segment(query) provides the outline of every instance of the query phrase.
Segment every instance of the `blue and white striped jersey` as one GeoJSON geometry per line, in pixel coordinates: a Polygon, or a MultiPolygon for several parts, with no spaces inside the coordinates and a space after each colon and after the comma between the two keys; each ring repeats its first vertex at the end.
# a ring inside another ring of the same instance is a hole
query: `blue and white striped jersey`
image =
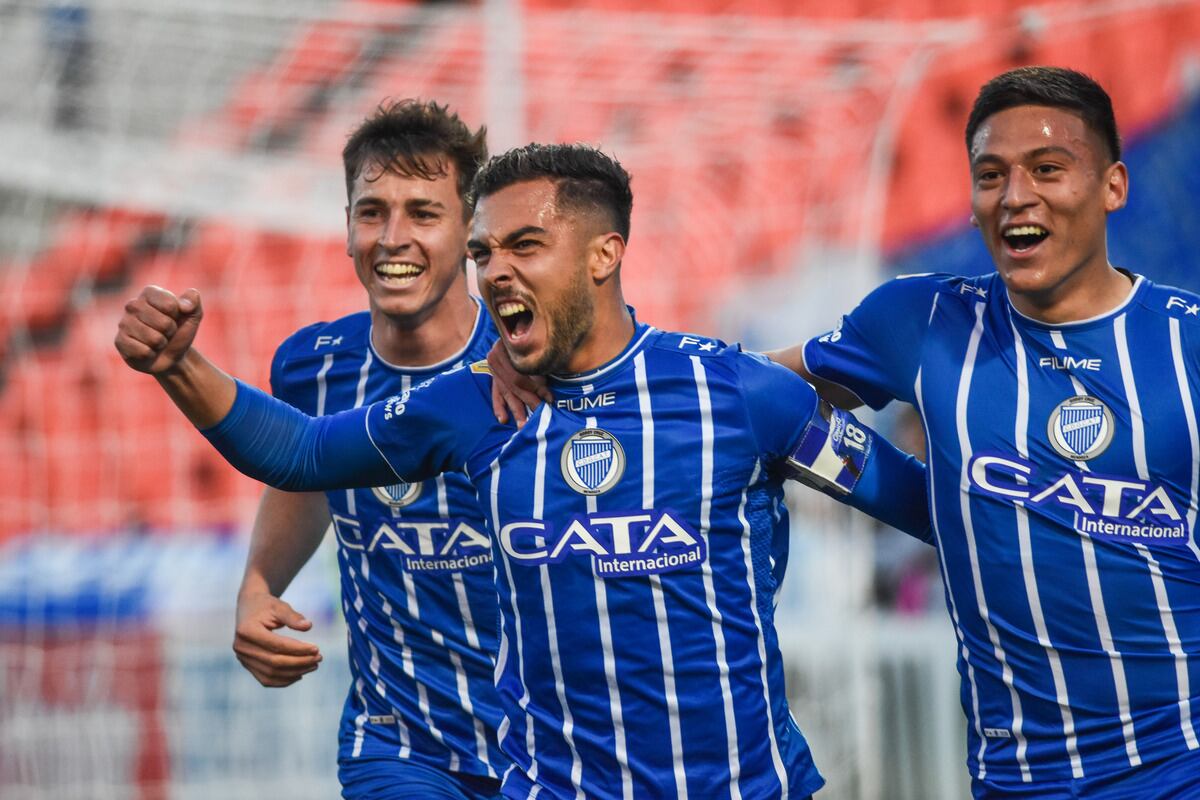
{"type": "Polygon", "coordinates": [[[805,344],[805,361],[812,374],[846,386],[875,408],[897,398],[917,407],[927,432],[930,499],[949,611],[958,637],[962,703],[968,719],[968,765],[976,778],[1034,782],[1100,776],[1196,749],[1200,698],[1200,550],[1196,538],[1198,464],[1197,397],[1200,385],[1200,297],[1138,278],[1127,301],[1109,314],[1070,324],[1044,325],[1014,310],[999,276],[972,278],[930,275],[900,278],[877,289],[833,331],[805,344]]]}
{"type": "Polygon", "coordinates": [[[516,798],[746,797],[806,796],[823,785],[802,735],[788,712],[773,618],[776,562],[786,544],[787,518],[777,466],[811,416],[817,399],[811,387],[788,371],[710,339],[661,332],[643,325],[621,356],[592,374],[550,381],[556,403],[542,405],[519,432],[495,422],[489,406],[490,379],[481,364],[372,409],[366,422],[372,438],[398,475],[421,475],[463,462],[489,512],[496,548],[502,632],[496,684],[508,718],[500,733],[502,747],[516,765],[505,777],[504,795],[516,798]]]}
{"type": "MultiPolygon", "coordinates": [[[[474,489],[461,472],[450,472],[425,481],[326,493],[336,535],[352,679],[339,730],[339,759],[395,757],[457,772],[498,777],[509,763],[499,752],[496,733],[503,716],[493,684],[493,657],[497,648],[497,601],[493,583],[491,550],[474,489]]],[[[446,370],[483,358],[496,338],[495,328],[480,304],[473,333],[463,349],[442,363],[414,369],[387,364],[370,346],[371,316],[366,311],[301,329],[280,346],[272,363],[271,384],[275,395],[314,417],[357,407],[399,393],[446,370]]]]}
{"type": "Polygon", "coordinates": [[[803,736],[788,713],[772,602],[787,556],[787,515],[781,502],[783,474],[796,475],[917,536],[928,536],[924,467],[842,414],[824,416],[811,386],[782,367],[707,338],[661,332],[639,324],[631,341],[615,359],[590,374],[551,380],[556,401],[540,405],[523,429],[496,422],[490,404],[491,377],[484,362],[450,372],[368,407],[315,420],[241,383],[227,416],[203,433],[237,468],[283,489],[307,489],[419,480],[461,467],[473,482],[491,534],[501,628],[495,678],[506,720],[498,731],[502,748],[515,764],[503,776],[506,797],[601,798],[655,797],[770,798],[806,796],[822,785],[803,736]]]}

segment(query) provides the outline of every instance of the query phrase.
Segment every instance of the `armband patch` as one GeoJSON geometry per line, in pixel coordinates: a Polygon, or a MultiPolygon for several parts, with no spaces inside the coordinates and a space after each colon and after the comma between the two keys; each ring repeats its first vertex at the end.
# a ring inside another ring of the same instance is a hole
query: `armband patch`
{"type": "Polygon", "coordinates": [[[486,360],[471,363],[470,370],[475,373],[489,374],[493,373],[486,360]]]}
{"type": "Polygon", "coordinates": [[[798,445],[786,460],[789,476],[806,483],[841,494],[850,494],[860,478],[872,449],[874,435],[869,429],[859,423],[850,412],[832,408],[827,402],[820,401],[810,420],[803,430],[798,445]]]}

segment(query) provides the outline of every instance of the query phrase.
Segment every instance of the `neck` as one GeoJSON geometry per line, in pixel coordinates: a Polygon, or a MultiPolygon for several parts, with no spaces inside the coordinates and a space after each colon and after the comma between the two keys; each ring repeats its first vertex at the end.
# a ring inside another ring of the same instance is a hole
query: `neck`
{"type": "Polygon", "coordinates": [[[433,308],[422,314],[410,316],[390,316],[375,307],[371,309],[372,328],[371,342],[379,357],[393,365],[407,367],[419,367],[431,365],[446,360],[465,347],[473,333],[478,307],[470,298],[464,287],[455,286],[433,308]]]}
{"type": "Polygon", "coordinates": [[[591,331],[585,339],[574,351],[566,367],[566,371],[573,374],[585,373],[597,369],[617,357],[633,338],[635,327],[633,318],[623,301],[618,297],[616,301],[604,303],[596,308],[596,316],[591,331]]]}
{"type": "Polygon", "coordinates": [[[1102,315],[1120,306],[1128,298],[1132,284],[1132,279],[1106,262],[1098,275],[1080,275],[1051,289],[1039,292],[1017,292],[1010,289],[1009,296],[1013,306],[1023,315],[1047,324],[1060,324],[1085,320],[1102,315]]]}

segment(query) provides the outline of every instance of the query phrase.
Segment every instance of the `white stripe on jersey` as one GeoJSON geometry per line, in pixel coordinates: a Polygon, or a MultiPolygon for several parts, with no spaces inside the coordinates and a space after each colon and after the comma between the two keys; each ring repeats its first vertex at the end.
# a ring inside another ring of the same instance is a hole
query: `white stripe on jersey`
{"type": "MultiPolygon", "coordinates": [[[[678,697],[675,685],[673,659],[669,628],[660,575],[652,573],[650,580],[663,663],[664,688],[667,705],[673,768],[677,797],[682,800],[688,797],[685,766],[682,752],[678,697]]],[[[654,427],[650,396],[647,381],[644,351],[639,351],[634,359],[635,379],[637,388],[642,427],[643,469],[643,510],[652,510],[655,506],[655,486],[654,482],[655,464],[654,427]]]]}
{"type": "MultiPolygon", "coordinates": [[[[464,710],[472,719],[474,730],[477,757],[486,767],[490,776],[495,777],[496,773],[489,761],[487,750],[487,737],[482,721],[474,712],[474,705],[470,697],[468,679],[460,655],[451,648],[449,653],[455,672],[459,699],[464,710]]],[[[452,575],[452,581],[467,643],[474,650],[480,650],[480,644],[466,593],[465,583],[461,571],[454,571],[452,575]]],[[[448,495],[444,475],[438,475],[435,480],[438,498],[439,516],[444,519],[449,517],[448,495]]],[[[432,631],[438,638],[442,638],[440,632],[432,631]]]]}
{"type": "MultiPolygon", "coordinates": [[[[474,730],[477,757],[487,767],[489,775],[495,778],[495,773],[488,759],[486,733],[481,720],[474,714],[472,701],[469,695],[469,683],[460,655],[452,649],[447,649],[456,677],[456,684],[460,703],[465,712],[471,716],[474,730]]],[[[461,571],[454,571],[451,575],[460,616],[463,621],[465,635],[468,645],[477,651],[481,648],[475,629],[471,610],[466,596],[464,580],[461,571]]],[[[446,480],[442,473],[434,478],[438,500],[438,514],[443,519],[448,519],[450,515],[446,480]]],[[[431,628],[431,635],[438,644],[444,646],[444,636],[440,631],[431,628]]]]}
{"type": "Polygon", "coordinates": [[[1198,483],[1200,483],[1200,435],[1198,431],[1192,396],[1187,381],[1183,357],[1179,321],[1172,317],[1169,321],[1173,363],[1189,434],[1192,458],[1192,471],[1190,485],[1190,495],[1187,518],[1189,535],[1188,545],[1200,560],[1200,546],[1196,541],[1195,531],[1198,507],[1198,483]]]}
{"type": "MultiPolygon", "coordinates": [[[[545,564],[538,565],[544,611],[546,618],[548,647],[555,683],[556,694],[563,714],[563,734],[571,754],[572,761],[571,780],[578,800],[583,800],[584,796],[581,789],[582,777],[582,764],[573,740],[574,722],[565,694],[565,687],[558,644],[556,619],[554,614],[552,593],[548,569],[545,564]]],[[[537,455],[534,484],[533,518],[539,520],[544,519],[544,497],[546,466],[546,432],[551,420],[550,403],[542,405],[542,411],[537,430],[537,455]]]]}
{"type": "MultiPolygon", "coordinates": [[[[594,588],[596,592],[604,668],[609,697],[611,715],[614,731],[616,754],[622,778],[622,796],[627,800],[631,800],[633,793],[632,780],[628,764],[628,759],[623,718],[623,709],[615,669],[615,662],[610,619],[608,612],[607,581],[593,574],[594,588]]],[[[597,501],[595,495],[587,495],[586,505],[589,515],[597,513],[597,501]]],[[[597,428],[597,419],[589,416],[585,423],[587,428],[597,428]]],[[[584,391],[590,393],[593,388],[589,386],[584,391]]]]}
{"type": "MultiPolygon", "coordinates": [[[[1190,684],[1186,652],[1183,651],[1160,566],[1145,544],[1135,543],[1135,547],[1148,563],[1160,616],[1168,646],[1175,659],[1177,687],[1181,721],[1181,729],[1189,749],[1195,749],[1199,746],[1191,717],[1190,702],[1190,684]]],[[[1144,481],[1150,480],[1146,454],[1144,421],[1133,375],[1126,333],[1126,316],[1123,312],[1114,321],[1114,331],[1123,384],[1130,410],[1135,461],[1138,477],[1144,481]]]]}
{"type": "Polygon", "coordinates": [[[331,352],[324,357],[322,367],[318,372],[316,377],[318,386],[318,394],[316,410],[316,416],[324,416],[327,391],[326,374],[332,366],[334,361],[334,356],[331,352]]]}
{"type": "Polygon", "coordinates": [[[967,424],[967,410],[969,390],[975,361],[983,331],[984,303],[975,303],[975,322],[967,348],[957,393],[956,420],[961,457],[960,494],[961,513],[967,542],[976,598],[980,615],[986,626],[995,656],[1001,665],[1003,682],[1008,688],[1013,710],[1012,733],[1017,742],[1016,756],[1024,782],[1030,782],[1032,778],[1026,757],[1027,742],[1022,732],[1023,718],[1020,698],[1015,688],[1011,669],[997,631],[990,618],[980,569],[970,504],[970,487],[969,464],[972,453],[967,424]]]}
{"type": "Polygon", "coordinates": [[[356,398],[353,408],[361,407],[365,398],[365,393],[368,376],[373,361],[372,348],[367,348],[366,356],[360,368],[359,374],[359,378],[356,389],[356,398]]]}
{"type": "MultiPolygon", "coordinates": [[[[980,744],[976,757],[978,765],[977,777],[981,780],[986,778],[987,773],[984,758],[987,742],[982,730],[974,668],[970,658],[970,652],[965,642],[953,593],[947,590],[946,595],[949,602],[951,617],[958,642],[961,656],[967,668],[967,677],[971,692],[972,712],[971,722],[980,744]]],[[[930,430],[923,402],[922,379],[922,368],[919,367],[914,382],[914,394],[925,431],[930,430]]],[[[934,462],[927,452],[928,485],[930,494],[929,503],[931,509],[936,509],[936,481],[933,476],[934,462]]],[[[949,587],[950,583],[948,571],[942,547],[938,546],[939,565],[945,586],[949,587]]],[[[941,535],[937,516],[935,512],[931,517],[935,536],[940,543],[941,535]]],[[[937,309],[938,295],[934,295],[929,316],[930,326],[937,309]]]]}
{"type": "Polygon", "coordinates": [[[354,726],[355,726],[354,743],[352,750],[352,757],[359,757],[361,754],[365,733],[364,726],[368,717],[367,705],[363,692],[363,682],[360,676],[354,682],[355,693],[362,708],[362,712],[355,717],[354,726]]]}
{"type": "Polygon", "coordinates": [[[712,620],[724,712],[731,778],[729,787],[733,800],[740,800],[740,760],[732,696],[729,680],[729,668],[725,650],[722,613],[717,608],[712,574],[711,557],[712,549],[709,543],[710,515],[713,490],[712,482],[714,456],[713,452],[714,436],[711,401],[708,389],[706,373],[700,357],[694,355],[689,357],[692,362],[697,389],[701,420],[701,432],[702,438],[700,531],[710,557],[703,562],[702,571],[706,600],[712,620]]]}
{"type": "Polygon", "coordinates": [[[450,649],[449,654],[456,676],[456,685],[460,703],[464,711],[472,718],[476,743],[476,756],[487,769],[488,775],[494,778],[496,774],[488,759],[486,736],[481,720],[475,715],[473,703],[470,698],[468,681],[461,657],[457,651],[450,649]]]}
{"type": "Polygon", "coordinates": [[[377,678],[375,686],[377,695],[381,698],[386,697],[386,686],[383,682],[380,673],[380,662],[378,650],[376,646],[373,642],[368,641],[367,643],[370,651],[369,668],[371,672],[377,678]]]}
{"type": "MultiPolygon", "coordinates": [[[[422,714],[427,730],[439,743],[445,746],[443,734],[432,719],[426,686],[415,676],[415,666],[411,649],[407,644],[403,628],[392,615],[392,606],[384,595],[380,594],[382,612],[388,619],[392,626],[394,641],[400,646],[402,670],[414,682],[418,695],[418,707],[422,714]]],[[[415,588],[408,573],[403,573],[405,590],[408,595],[408,608],[413,619],[419,619],[416,608],[415,588]]],[[[459,762],[458,752],[451,750],[450,757],[450,770],[456,770],[459,762]]],[[[377,674],[377,656],[374,645],[368,641],[372,651],[372,668],[377,674]]],[[[381,697],[385,689],[381,680],[378,686],[381,697]]]]}
{"type": "MultiPolygon", "coordinates": [[[[1019,547],[1026,593],[1039,643],[1043,649],[1049,662],[1055,687],[1056,699],[1062,719],[1064,736],[1074,778],[1084,777],[1068,690],[1058,651],[1050,641],[1040,597],[1033,561],[1028,511],[1023,501],[1017,500],[1015,504],[1019,547]]],[[[1018,387],[1015,438],[1018,455],[1021,459],[1029,461],[1028,442],[1029,390],[1025,348],[1021,335],[1014,322],[1010,319],[1014,340],[1018,387]]]]}
{"type": "MultiPolygon", "coordinates": [[[[602,649],[602,657],[609,699],[611,719],[613,724],[615,752],[621,775],[623,800],[632,800],[633,792],[623,718],[623,710],[615,668],[615,662],[611,626],[608,609],[607,580],[597,576],[593,570],[593,579],[596,598],[602,649]]],[[[595,514],[598,509],[595,495],[587,495],[586,506],[589,515],[595,514]]],[[[596,418],[588,417],[585,423],[586,428],[597,428],[596,418]]],[[[593,389],[589,386],[584,390],[589,394],[593,389]]]]}
{"type": "MultiPolygon", "coordinates": [[[[1127,682],[1123,664],[1123,657],[1116,648],[1111,633],[1098,572],[1098,565],[1091,535],[1082,531],[1076,531],[1080,534],[1090,598],[1101,643],[1110,660],[1118,703],[1118,709],[1125,741],[1127,757],[1131,766],[1137,766],[1141,764],[1130,708],[1127,682]]],[[[1049,333],[1055,346],[1062,350],[1068,349],[1060,331],[1054,330],[1049,333]]],[[[1076,395],[1087,395],[1086,391],[1075,376],[1068,373],[1076,395]]],[[[1078,465],[1082,471],[1091,471],[1086,463],[1081,461],[1078,465]]]]}
{"type": "Polygon", "coordinates": [[[751,597],[751,608],[756,632],[757,648],[761,666],[760,675],[769,723],[769,738],[772,761],[781,786],[780,800],[788,800],[789,794],[788,780],[779,749],[769,687],[769,680],[767,668],[766,646],[762,623],[758,610],[758,590],[750,546],[751,526],[745,514],[749,491],[758,481],[761,473],[761,462],[756,461],[753,472],[743,493],[738,509],[738,518],[742,525],[743,533],[741,539],[744,562],[748,577],[751,597]]]}
{"type": "MultiPolygon", "coordinates": [[[[396,640],[396,644],[400,645],[401,661],[404,672],[416,683],[416,676],[413,671],[413,652],[404,641],[404,630],[391,614],[391,604],[385,596],[380,593],[379,598],[384,602],[380,608],[391,624],[391,638],[396,640]]],[[[396,728],[400,730],[401,752],[401,758],[408,758],[402,753],[412,751],[412,740],[408,733],[408,723],[404,721],[403,715],[396,714],[396,728]]],[[[368,639],[366,644],[371,645],[372,659],[372,669],[378,680],[379,676],[378,662],[373,644],[368,639]]],[[[377,689],[380,697],[383,697],[384,689],[383,681],[379,680],[377,689]]],[[[432,723],[426,710],[426,723],[432,723]]],[[[442,736],[439,732],[436,739],[442,742],[442,736]]],[[[415,684],[419,691],[423,688],[420,684],[415,684]]],[[[354,577],[354,571],[350,569],[350,576],[354,577]]],[[[366,633],[365,627],[362,633],[366,633]]]]}
{"type": "MultiPolygon", "coordinates": [[[[370,367],[373,362],[372,349],[368,347],[364,360],[359,371],[359,379],[357,385],[355,402],[353,408],[361,407],[365,399],[365,393],[370,367]]],[[[354,488],[345,490],[348,513],[353,516],[357,514],[354,488]]],[[[362,571],[365,578],[369,579],[369,567],[365,552],[362,559],[362,571]]],[[[329,363],[332,363],[332,353],[326,357],[329,363]]],[[[321,379],[323,384],[323,376],[321,379]]]]}
{"type": "MultiPolygon", "coordinates": [[[[517,703],[526,716],[526,750],[530,759],[530,768],[527,776],[530,781],[536,782],[537,766],[533,719],[528,711],[529,695],[524,673],[523,655],[518,648],[516,652],[518,674],[523,692],[517,703]]],[[[500,562],[495,568],[504,572],[506,582],[510,586],[509,601],[516,634],[513,640],[513,647],[522,639],[522,620],[516,603],[515,588],[509,573],[508,559],[502,548],[495,548],[501,555],[500,562]]],[[[500,474],[499,455],[490,465],[490,508],[493,530],[500,531],[498,504],[500,474]]],[[[497,685],[507,664],[507,658],[510,642],[502,627],[500,634],[500,649],[494,673],[497,685]]],[[[498,741],[503,744],[510,727],[510,721],[507,715],[502,718],[498,731],[498,741]]],[[[507,442],[501,453],[507,448],[507,442]]]]}

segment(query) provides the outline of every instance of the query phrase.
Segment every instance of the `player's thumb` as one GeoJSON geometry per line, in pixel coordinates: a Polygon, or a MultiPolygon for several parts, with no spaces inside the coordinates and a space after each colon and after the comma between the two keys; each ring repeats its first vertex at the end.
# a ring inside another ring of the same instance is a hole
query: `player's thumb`
{"type": "Polygon", "coordinates": [[[194,288],[189,288],[178,296],[177,303],[178,312],[177,323],[177,329],[167,350],[179,357],[190,347],[196,336],[203,314],[203,310],[199,292],[194,288]]]}
{"type": "Polygon", "coordinates": [[[281,603],[278,609],[278,617],[279,621],[292,630],[307,631],[312,627],[312,623],[302,614],[286,603],[281,603]]]}
{"type": "Polygon", "coordinates": [[[198,290],[194,288],[188,288],[178,297],[178,305],[180,312],[180,323],[185,324],[193,321],[197,324],[203,315],[203,311],[200,294],[198,290]]]}

